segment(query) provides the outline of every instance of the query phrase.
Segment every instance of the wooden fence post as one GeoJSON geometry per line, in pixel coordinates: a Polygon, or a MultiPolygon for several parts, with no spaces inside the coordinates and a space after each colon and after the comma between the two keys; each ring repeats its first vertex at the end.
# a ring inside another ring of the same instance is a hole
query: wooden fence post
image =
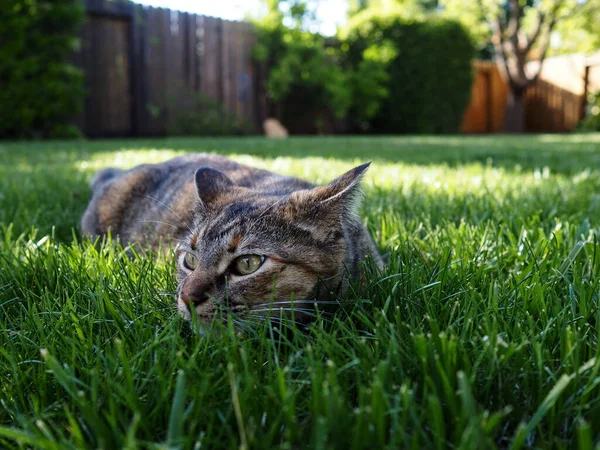
{"type": "Polygon", "coordinates": [[[591,66],[586,64],[585,68],[583,82],[584,83],[583,96],[581,102],[579,120],[583,120],[585,118],[587,106],[588,89],[589,83],[590,68],[591,66]]]}

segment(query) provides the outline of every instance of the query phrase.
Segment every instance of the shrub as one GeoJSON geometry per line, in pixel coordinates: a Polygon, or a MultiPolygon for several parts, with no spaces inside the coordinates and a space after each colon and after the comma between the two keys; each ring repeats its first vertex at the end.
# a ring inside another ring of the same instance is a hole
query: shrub
{"type": "Polygon", "coordinates": [[[242,120],[235,114],[229,111],[216,100],[201,94],[193,93],[189,93],[186,97],[186,105],[176,104],[170,105],[169,110],[169,119],[167,120],[166,129],[168,135],[183,136],[221,136],[244,135],[254,133],[251,125],[242,120]]]}
{"type": "Polygon", "coordinates": [[[468,34],[460,24],[452,20],[430,15],[417,19],[405,18],[400,13],[383,15],[374,10],[366,10],[353,18],[342,36],[344,60],[349,72],[353,74],[351,81],[353,104],[350,114],[358,128],[380,133],[458,133],[464,111],[468,105],[472,81],[472,70],[471,61],[475,53],[475,48],[468,34]]]}
{"type": "Polygon", "coordinates": [[[578,129],[581,131],[597,132],[600,131],[600,91],[594,94],[590,94],[588,98],[588,102],[587,113],[584,119],[579,123],[578,129]]]}
{"type": "Polygon", "coordinates": [[[77,31],[84,18],[84,12],[81,0],[12,0],[0,2],[0,88],[0,137],[71,137],[75,129],[68,124],[80,107],[83,94],[83,74],[67,62],[77,45],[77,31]]]}
{"type": "Polygon", "coordinates": [[[286,126],[293,126],[295,122],[305,122],[308,117],[316,131],[322,131],[325,122],[333,117],[340,118],[345,116],[351,103],[349,80],[338,60],[339,51],[333,46],[328,45],[324,37],[306,30],[304,26],[305,20],[310,14],[304,1],[289,1],[283,14],[280,0],[270,0],[268,14],[256,24],[258,43],[254,50],[255,59],[266,67],[268,73],[264,88],[271,103],[271,110],[269,114],[278,116],[286,126]]]}

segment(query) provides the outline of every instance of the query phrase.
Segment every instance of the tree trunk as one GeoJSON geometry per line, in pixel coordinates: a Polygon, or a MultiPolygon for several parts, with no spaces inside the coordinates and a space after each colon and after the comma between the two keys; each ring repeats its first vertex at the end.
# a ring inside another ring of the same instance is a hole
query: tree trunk
{"type": "Polygon", "coordinates": [[[523,133],[525,130],[525,89],[521,89],[511,89],[506,109],[505,118],[505,125],[504,130],[508,133],[523,133]]]}

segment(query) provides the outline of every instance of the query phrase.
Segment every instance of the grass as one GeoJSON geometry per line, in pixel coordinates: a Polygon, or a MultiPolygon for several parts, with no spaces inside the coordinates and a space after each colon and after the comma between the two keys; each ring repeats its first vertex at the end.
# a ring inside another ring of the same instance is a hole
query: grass
{"type": "Polygon", "coordinates": [[[600,151],[600,135],[504,137],[302,138],[280,141],[220,139],[22,143],[0,143],[0,447],[58,449],[81,448],[448,448],[592,448],[600,442],[600,151]],[[373,275],[365,292],[352,291],[346,307],[333,319],[320,319],[308,329],[281,334],[271,322],[257,325],[253,334],[238,336],[231,325],[203,339],[177,317],[170,297],[163,295],[175,286],[172,264],[143,257],[129,260],[115,243],[96,248],[80,238],[76,227],[89,197],[87,182],[96,169],[110,165],[125,167],[161,160],[190,151],[214,151],[254,165],[323,182],[361,162],[374,160],[365,182],[364,219],[389,263],[383,274],[373,275]]]}

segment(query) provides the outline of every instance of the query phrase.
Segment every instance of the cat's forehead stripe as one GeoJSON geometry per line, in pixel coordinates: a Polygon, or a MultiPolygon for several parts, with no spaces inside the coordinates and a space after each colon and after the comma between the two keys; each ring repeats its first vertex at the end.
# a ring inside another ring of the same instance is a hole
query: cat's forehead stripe
{"type": "Polygon", "coordinates": [[[190,242],[190,245],[191,249],[195,250],[196,248],[198,238],[199,234],[200,233],[196,232],[192,235],[190,242]]]}
{"type": "Polygon", "coordinates": [[[203,232],[203,240],[218,241],[235,229],[241,227],[247,223],[252,223],[257,217],[257,213],[265,208],[259,203],[254,204],[247,202],[240,202],[231,204],[224,208],[216,218],[211,221],[210,225],[205,228],[203,232]]]}
{"type": "Polygon", "coordinates": [[[235,234],[229,244],[228,249],[229,252],[234,252],[237,248],[243,239],[241,234],[235,234]]]}

